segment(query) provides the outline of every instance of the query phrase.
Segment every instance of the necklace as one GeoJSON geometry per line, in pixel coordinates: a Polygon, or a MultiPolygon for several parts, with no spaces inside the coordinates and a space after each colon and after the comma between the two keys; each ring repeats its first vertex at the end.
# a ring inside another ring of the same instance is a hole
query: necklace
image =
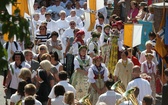
{"type": "Polygon", "coordinates": [[[149,63],[147,62],[148,69],[151,69],[152,67],[151,63],[149,63]]]}
{"type": "Polygon", "coordinates": [[[122,59],[122,65],[126,68],[128,61],[127,59],[125,63],[122,59]]]}

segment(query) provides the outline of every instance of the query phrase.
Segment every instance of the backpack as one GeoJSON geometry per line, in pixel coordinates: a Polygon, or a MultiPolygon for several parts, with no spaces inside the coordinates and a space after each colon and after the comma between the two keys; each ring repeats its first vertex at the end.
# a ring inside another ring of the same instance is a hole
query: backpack
{"type": "MultiPolygon", "coordinates": [[[[15,40],[14,43],[14,44],[17,50],[18,50],[18,46],[15,40]]],[[[7,42],[5,48],[8,49],[9,43],[10,42],[7,42]]]]}

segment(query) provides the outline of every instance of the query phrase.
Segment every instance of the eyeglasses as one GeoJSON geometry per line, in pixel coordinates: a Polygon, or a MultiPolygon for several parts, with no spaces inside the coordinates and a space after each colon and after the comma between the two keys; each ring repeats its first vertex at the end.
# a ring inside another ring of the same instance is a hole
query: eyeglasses
{"type": "Polygon", "coordinates": [[[40,50],[47,50],[44,48],[40,48],[40,50]]]}
{"type": "Polygon", "coordinates": [[[46,30],[43,28],[41,29],[39,30],[46,30]]]}

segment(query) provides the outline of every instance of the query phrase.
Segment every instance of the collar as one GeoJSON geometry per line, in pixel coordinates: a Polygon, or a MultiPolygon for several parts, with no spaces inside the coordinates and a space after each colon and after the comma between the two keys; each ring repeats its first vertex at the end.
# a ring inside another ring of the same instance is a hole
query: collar
{"type": "Polygon", "coordinates": [[[51,18],[50,20],[46,20],[46,22],[51,22],[51,18]]]}

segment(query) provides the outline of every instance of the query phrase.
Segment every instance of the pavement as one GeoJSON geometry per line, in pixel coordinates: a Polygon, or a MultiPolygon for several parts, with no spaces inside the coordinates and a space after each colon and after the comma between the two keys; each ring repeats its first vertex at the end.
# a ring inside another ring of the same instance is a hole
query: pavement
{"type": "MultiPolygon", "coordinates": [[[[0,105],[7,105],[6,102],[4,91],[3,84],[2,86],[3,82],[3,77],[4,76],[0,75],[0,105]]],[[[161,100],[162,96],[157,94],[156,97],[156,105],[161,105],[161,100]]],[[[10,100],[8,98],[7,101],[8,105],[10,105],[10,100]]]]}

